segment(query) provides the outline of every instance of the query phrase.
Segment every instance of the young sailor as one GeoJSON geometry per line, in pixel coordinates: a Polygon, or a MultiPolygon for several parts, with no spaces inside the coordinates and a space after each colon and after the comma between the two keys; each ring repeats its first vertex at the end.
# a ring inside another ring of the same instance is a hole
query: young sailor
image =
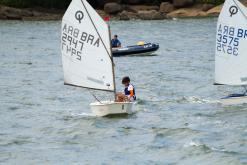
{"type": "Polygon", "coordinates": [[[123,84],[125,88],[123,93],[117,93],[117,102],[132,102],[136,100],[135,89],[133,85],[131,84],[130,83],[130,78],[126,76],[126,78],[125,76],[122,80],[122,84],[123,84]]]}

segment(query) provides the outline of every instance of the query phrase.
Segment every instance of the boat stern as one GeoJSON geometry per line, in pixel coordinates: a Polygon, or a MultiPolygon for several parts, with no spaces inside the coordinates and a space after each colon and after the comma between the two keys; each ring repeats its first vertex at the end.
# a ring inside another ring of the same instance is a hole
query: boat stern
{"type": "Polygon", "coordinates": [[[133,103],[131,102],[117,102],[109,101],[105,101],[103,102],[99,102],[91,103],[90,105],[92,113],[96,115],[97,116],[101,116],[101,117],[110,115],[125,114],[130,114],[132,113],[133,103]]]}

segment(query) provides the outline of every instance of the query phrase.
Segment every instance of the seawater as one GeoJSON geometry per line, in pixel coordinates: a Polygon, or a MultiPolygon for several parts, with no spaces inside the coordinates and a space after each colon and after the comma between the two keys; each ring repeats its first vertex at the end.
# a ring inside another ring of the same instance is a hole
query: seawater
{"type": "MultiPolygon", "coordinates": [[[[0,21],[0,139],[0,164],[112,164],[172,164],[229,165],[247,164],[247,109],[246,105],[223,107],[218,102],[219,98],[239,89],[214,86],[214,60],[216,25],[216,19],[211,18],[207,19],[185,19],[158,21],[110,21],[112,34],[118,34],[123,45],[130,45],[142,41],[159,43],[160,47],[155,56],[131,57],[114,58],[116,66],[116,80],[118,90],[122,90],[121,77],[129,75],[136,88],[138,102],[134,115],[105,118],[94,117],[91,113],[89,105],[94,99],[87,90],[63,85],[63,76],[60,51],[60,37],[61,21],[36,22],[24,21],[0,21]]],[[[101,99],[111,98],[110,93],[91,91],[101,99]]]]}

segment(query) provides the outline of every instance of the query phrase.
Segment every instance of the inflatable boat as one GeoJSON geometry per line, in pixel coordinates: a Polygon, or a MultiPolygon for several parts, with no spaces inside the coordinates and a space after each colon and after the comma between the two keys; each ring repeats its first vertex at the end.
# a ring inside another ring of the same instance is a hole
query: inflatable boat
{"type": "Polygon", "coordinates": [[[133,55],[135,56],[140,55],[144,56],[147,55],[151,55],[156,51],[159,49],[159,44],[155,43],[147,43],[140,45],[136,45],[124,47],[118,48],[113,48],[112,51],[114,57],[123,56],[128,56],[133,55]]]}

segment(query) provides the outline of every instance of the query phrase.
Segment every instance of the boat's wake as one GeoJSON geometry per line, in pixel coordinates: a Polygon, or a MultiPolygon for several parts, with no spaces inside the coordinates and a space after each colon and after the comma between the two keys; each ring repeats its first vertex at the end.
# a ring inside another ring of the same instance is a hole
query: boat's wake
{"type": "Polygon", "coordinates": [[[160,103],[167,104],[174,103],[185,104],[189,103],[190,104],[217,104],[221,102],[218,100],[207,99],[196,96],[183,96],[181,97],[174,98],[159,100],[151,100],[153,101],[147,100],[141,100],[137,103],[144,105],[150,103],[157,103],[162,104],[160,103]]]}
{"type": "Polygon", "coordinates": [[[196,96],[185,96],[177,100],[177,102],[181,103],[185,103],[200,104],[216,104],[221,102],[218,100],[214,100],[206,99],[196,96]]]}
{"type": "Polygon", "coordinates": [[[200,147],[202,150],[210,152],[210,151],[213,152],[213,151],[218,152],[234,154],[239,154],[238,152],[232,151],[227,150],[221,147],[211,146],[208,145],[200,142],[191,140],[190,142],[184,144],[183,146],[184,148],[195,147],[200,147]]]}
{"type": "Polygon", "coordinates": [[[71,116],[74,117],[96,117],[96,115],[92,113],[87,113],[81,112],[83,113],[71,113],[71,116]]]}

